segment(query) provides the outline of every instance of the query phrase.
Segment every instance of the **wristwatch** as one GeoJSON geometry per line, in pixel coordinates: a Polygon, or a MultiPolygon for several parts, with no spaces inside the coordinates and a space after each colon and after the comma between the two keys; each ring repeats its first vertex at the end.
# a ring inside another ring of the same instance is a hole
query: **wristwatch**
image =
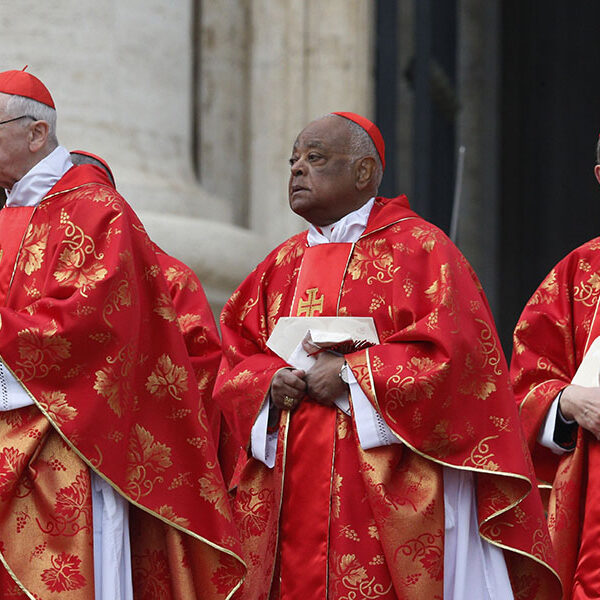
{"type": "Polygon", "coordinates": [[[342,381],[347,384],[349,384],[350,379],[349,378],[349,370],[348,365],[346,361],[345,360],[341,367],[339,372],[339,376],[342,381]]]}

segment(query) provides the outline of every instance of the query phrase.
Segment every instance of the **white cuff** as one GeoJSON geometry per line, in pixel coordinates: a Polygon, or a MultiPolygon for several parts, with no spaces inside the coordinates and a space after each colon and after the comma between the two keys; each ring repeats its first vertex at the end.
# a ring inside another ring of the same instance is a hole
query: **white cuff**
{"type": "Polygon", "coordinates": [[[271,433],[268,432],[268,427],[269,413],[271,406],[270,394],[262,407],[251,430],[251,452],[253,457],[263,463],[269,468],[273,468],[275,463],[277,444],[278,430],[271,433]]]}
{"type": "Polygon", "coordinates": [[[560,395],[562,395],[559,393],[552,403],[548,411],[543,424],[540,428],[537,440],[539,444],[549,449],[554,453],[558,455],[566,454],[573,451],[568,449],[563,448],[554,442],[554,433],[557,419],[560,395]]]}
{"type": "Polygon", "coordinates": [[[350,392],[354,413],[354,418],[361,447],[365,450],[386,445],[400,444],[401,442],[394,434],[383,418],[374,408],[367,398],[351,370],[352,369],[348,369],[350,392]]]}
{"type": "Polygon", "coordinates": [[[20,408],[34,404],[34,402],[19,382],[7,368],[2,360],[0,360],[0,411],[6,411],[20,408]]]}

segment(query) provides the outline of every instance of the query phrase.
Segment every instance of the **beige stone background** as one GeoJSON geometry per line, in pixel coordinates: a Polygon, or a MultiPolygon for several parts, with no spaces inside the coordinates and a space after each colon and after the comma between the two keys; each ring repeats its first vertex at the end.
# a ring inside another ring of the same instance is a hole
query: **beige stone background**
{"type": "MultiPolygon", "coordinates": [[[[294,138],[307,121],[334,110],[356,111],[374,119],[375,89],[375,0],[0,0],[0,70],[21,68],[25,65],[48,85],[57,104],[59,141],[69,149],[84,149],[105,157],[114,171],[118,189],[135,208],[149,232],[164,249],[190,265],[199,275],[216,314],[233,290],[274,245],[305,226],[287,207],[288,160],[294,138]]],[[[496,102],[494,25],[497,1],[458,0],[460,36],[457,51],[460,102],[465,108],[457,122],[458,143],[467,143],[472,157],[465,171],[462,200],[461,246],[482,278],[493,303],[494,280],[485,270],[494,263],[494,226],[484,226],[493,213],[495,182],[495,120],[496,102]]],[[[401,76],[397,111],[399,192],[411,193],[414,96],[401,76]]],[[[398,39],[402,65],[414,54],[415,0],[398,0],[398,39]]]]}
{"type": "Polygon", "coordinates": [[[288,157],[296,134],[309,119],[334,110],[352,110],[372,116],[372,3],[361,0],[254,0],[174,1],[154,0],[0,0],[0,70],[21,68],[25,65],[49,87],[57,105],[59,142],[70,149],[84,149],[105,157],[114,171],[118,189],[137,211],[150,234],[163,248],[191,266],[200,277],[215,311],[219,310],[229,294],[274,245],[304,226],[287,208],[288,157]]]}

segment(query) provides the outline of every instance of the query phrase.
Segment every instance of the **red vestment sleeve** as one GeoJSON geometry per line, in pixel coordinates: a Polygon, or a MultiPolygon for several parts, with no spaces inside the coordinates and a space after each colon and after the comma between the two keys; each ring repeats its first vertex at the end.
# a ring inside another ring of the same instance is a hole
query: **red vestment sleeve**
{"type": "Polygon", "coordinates": [[[588,335],[577,330],[584,325],[575,326],[572,315],[573,293],[573,273],[577,263],[577,256],[572,254],[559,263],[546,277],[527,304],[515,329],[513,340],[513,351],[511,363],[511,375],[515,396],[520,408],[521,419],[532,455],[539,482],[548,486],[553,481],[560,457],[537,443],[537,436],[551,404],[559,392],[570,383],[583,356],[582,349],[576,354],[575,337],[581,333],[584,340],[588,335]]]}
{"type": "Polygon", "coordinates": [[[227,303],[221,317],[221,326],[223,357],[215,388],[217,401],[222,409],[234,435],[241,446],[245,448],[249,447],[251,429],[268,393],[272,378],[279,369],[289,365],[275,354],[266,346],[268,319],[272,319],[281,302],[280,297],[276,307],[261,284],[267,276],[266,272],[259,266],[240,286],[227,303]]]}
{"type": "Polygon", "coordinates": [[[571,598],[576,570],[580,558],[586,575],[594,578],[594,572],[586,568],[589,563],[582,556],[588,555],[591,542],[593,560],[597,562],[595,524],[597,523],[594,479],[588,476],[597,466],[597,442],[590,433],[578,427],[576,449],[559,457],[536,442],[538,431],[556,394],[571,382],[589,345],[598,334],[597,310],[600,287],[598,283],[600,270],[599,260],[600,240],[596,238],[576,249],[556,265],[540,285],[527,304],[515,329],[511,373],[516,397],[530,446],[539,484],[545,491],[550,534],[558,559],[560,576],[565,583],[565,598],[571,598]],[[591,518],[594,526],[585,528],[583,522],[586,515],[591,518]]]}
{"type": "Polygon", "coordinates": [[[171,299],[176,313],[176,321],[183,335],[197,382],[198,389],[202,396],[214,441],[219,441],[221,412],[212,400],[212,391],[221,359],[221,343],[213,314],[201,284],[192,269],[177,259],[164,253],[161,249],[155,246],[157,257],[170,290],[171,299]]]}

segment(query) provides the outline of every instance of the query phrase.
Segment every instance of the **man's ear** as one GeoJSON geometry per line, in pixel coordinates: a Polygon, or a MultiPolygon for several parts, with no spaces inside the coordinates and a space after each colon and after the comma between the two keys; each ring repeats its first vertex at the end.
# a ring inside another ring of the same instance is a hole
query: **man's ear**
{"type": "Polygon", "coordinates": [[[29,134],[29,148],[31,152],[35,153],[45,146],[48,138],[49,126],[47,122],[43,120],[39,120],[34,122],[30,127],[29,134]]]}
{"type": "Polygon", "coordinates": [[[355,183],[357,190],[362,191],[368,188],[372,183],[376,168],[376,160],[372,157],[363,157],[357,162],[355,171],[356,177],[355,183]]]}
{"type": "Polygon", "coordinates": [[[599,184],[600,182],[600,165],[596,165],[594,168],[594,174],[599,184]]]}

